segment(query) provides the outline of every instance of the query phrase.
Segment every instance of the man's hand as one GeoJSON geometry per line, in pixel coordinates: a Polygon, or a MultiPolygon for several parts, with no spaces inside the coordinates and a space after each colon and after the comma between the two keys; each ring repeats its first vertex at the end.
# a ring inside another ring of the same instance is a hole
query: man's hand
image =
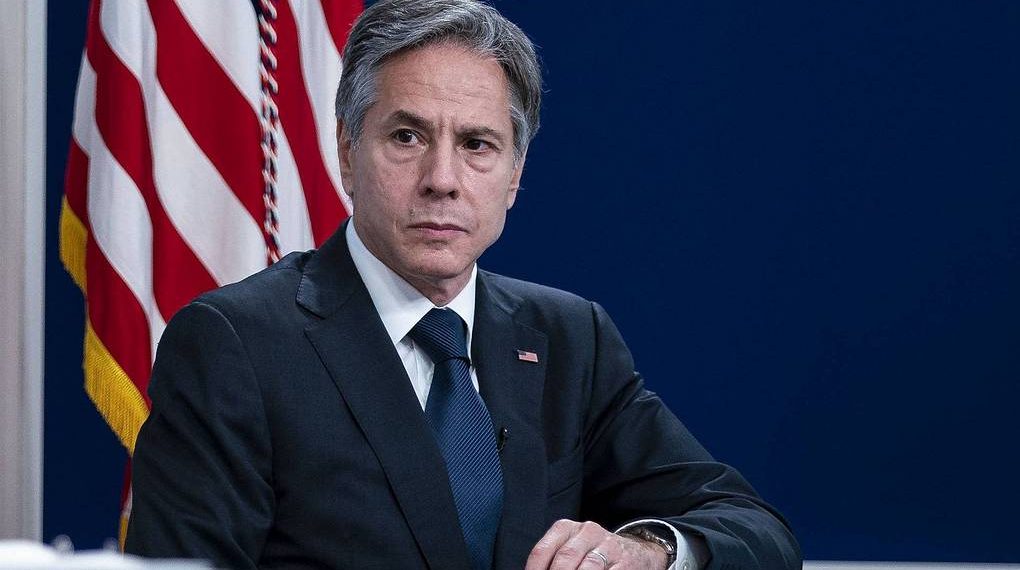
{"type": "Polygon", "coordinates": [[[613,534],[594,522],[577,522],[564,519],[556,522],[535,546],[529,556],[525,570],[666,570],[668,560],[665,551],[656,545],[639,539],[613,534]]]}

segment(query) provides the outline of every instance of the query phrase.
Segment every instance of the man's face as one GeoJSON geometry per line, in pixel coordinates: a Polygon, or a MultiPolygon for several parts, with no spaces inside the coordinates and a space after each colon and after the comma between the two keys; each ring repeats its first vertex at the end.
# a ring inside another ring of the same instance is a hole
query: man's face
{"type": "Polygon", "coordinates": [[[495,59],[483,57],[455,44],[438,44],[398,55],[382,66],[377,81],[378,100],[366,113],[360,142],[355,149],[340,125],[339,143],[342,180],[354,203],[354,227],[370,251],[389,267],[434,301],[445,303],[465,287],[475,260],[501,235],[507,211],[514,203],[524,160],[514,163],[513,128],[509,112],[508,88],[503,71],[495,59]]]}

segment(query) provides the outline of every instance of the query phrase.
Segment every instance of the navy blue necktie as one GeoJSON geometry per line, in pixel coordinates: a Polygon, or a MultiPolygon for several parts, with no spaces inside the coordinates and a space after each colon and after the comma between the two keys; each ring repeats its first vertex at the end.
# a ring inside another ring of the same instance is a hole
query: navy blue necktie
{"type": "Polygon", "coordinates": [[[410,332],[413,341],[434,361],[435,369],[426,407],[425,415],[433,431],[444,458],[461,527],[475,570],[491,569],[495,538],[502,512],[503,498],[503,484],[495,434],[491,418],[472,382],[466,344],[466,328],[462,319],[451,309],[431,309],[410,332]]]}

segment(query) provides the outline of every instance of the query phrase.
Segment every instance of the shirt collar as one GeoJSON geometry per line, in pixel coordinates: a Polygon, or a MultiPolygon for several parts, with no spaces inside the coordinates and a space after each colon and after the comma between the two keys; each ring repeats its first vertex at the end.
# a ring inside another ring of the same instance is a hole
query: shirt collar
{"type": "MultiPolygon", "coordinates": [[[[429,310],[437,307],[427,298],[387,266],[368,250],[358,235],[352,222],[347,224],[345,233],[352,260],[367,289],[392,343],[397,346],[429,310]]],[[[475,307],[477,264],[473,264],[468,284],[445,306],[457,313],[467,325],[467,347],[470,355],[475,307]]]]}

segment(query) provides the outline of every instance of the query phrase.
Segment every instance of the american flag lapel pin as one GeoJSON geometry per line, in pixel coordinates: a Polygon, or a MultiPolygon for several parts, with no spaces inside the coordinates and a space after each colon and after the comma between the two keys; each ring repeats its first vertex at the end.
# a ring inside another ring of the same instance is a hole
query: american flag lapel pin
{"type": "Polygon", "coordinates": [[[534,352],[518,349],[517,348],[516,352],[518,360],[533,363],[538,363],[538,355],[534,352]]]}

